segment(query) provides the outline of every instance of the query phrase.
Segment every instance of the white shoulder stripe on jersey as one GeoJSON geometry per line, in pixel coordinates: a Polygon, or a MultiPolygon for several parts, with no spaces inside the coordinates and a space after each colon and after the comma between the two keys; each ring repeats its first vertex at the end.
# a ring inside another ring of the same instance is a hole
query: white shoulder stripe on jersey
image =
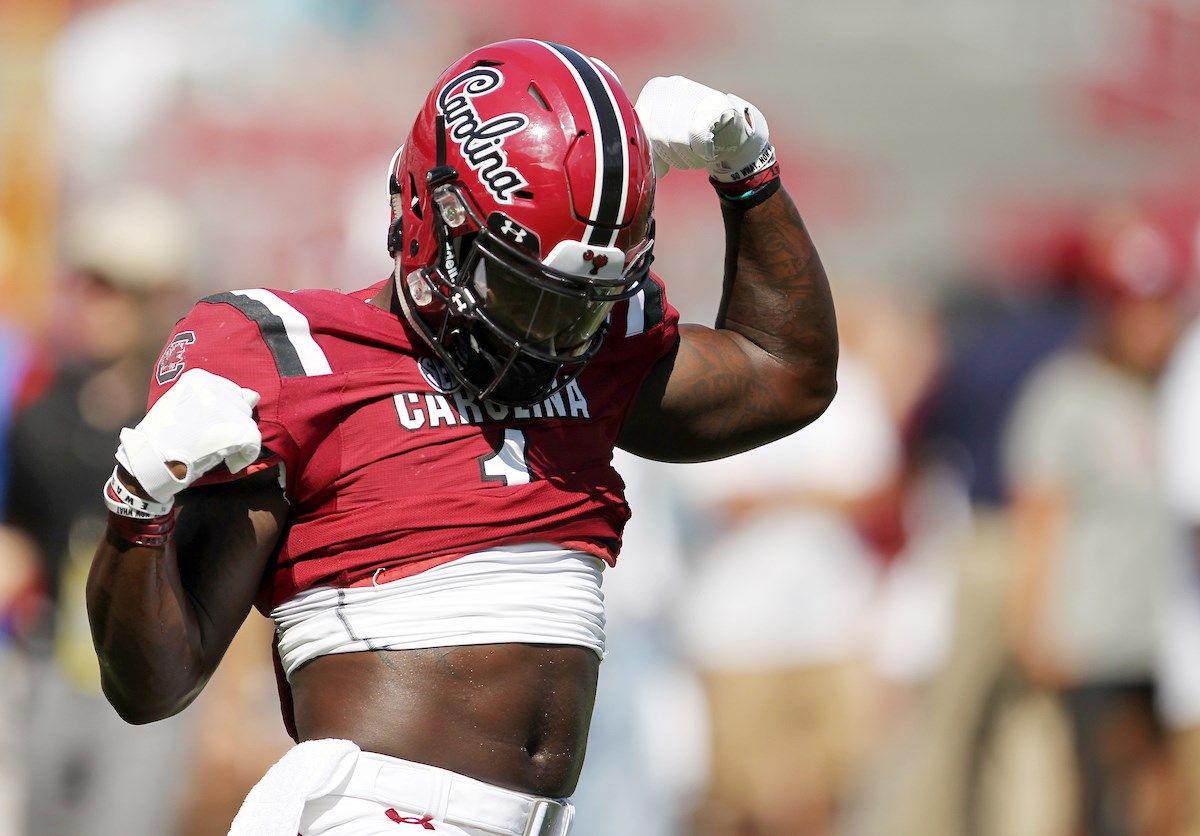
{"type": "Polygon", "coordinates": [[[255,300],[263,305],[283,322],[286,337],[296,352],[306,376],[316,376],[332,374],[332,370],[324,352],[312,337],[308,320],[305,316],[277,295],[266,289],[256,288],[233,291],[233,294],[255,300]]]}
{"type": "Polygon", "coordinates": [[[645,326],[645,290],[643,289],[629,300],[626,318],[626,337],[634,336],[642,333],[645,326]]]}

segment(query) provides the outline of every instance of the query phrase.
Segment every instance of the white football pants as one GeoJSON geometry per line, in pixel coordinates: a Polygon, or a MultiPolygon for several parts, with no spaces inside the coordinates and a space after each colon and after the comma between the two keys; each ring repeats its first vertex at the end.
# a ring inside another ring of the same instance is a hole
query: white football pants
{"type": "Polygon", "coordinates": [[[337,740],[317,740],[299,744],[285,755],[250,792],[230,830],[230,836],[414,836],[429,834],[448,836],[567,836],[575,812],[569,802],[510,791],[439,768],[359,750],[352,742],[337,740]]]}

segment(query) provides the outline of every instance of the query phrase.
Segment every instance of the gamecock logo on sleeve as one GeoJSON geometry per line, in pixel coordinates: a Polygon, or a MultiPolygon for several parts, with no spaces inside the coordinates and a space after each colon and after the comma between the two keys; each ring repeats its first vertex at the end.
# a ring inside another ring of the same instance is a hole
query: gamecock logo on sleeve
{"type": "Polygon", "coordinates": [[[174,380],[181,374],[185,367],[185,353],[187,346],[195,342],[195,334],[191,330],[178,333],[165,348],[160,357],[156,369],[156,379],[159,385],[164,385],[174,380]]]}

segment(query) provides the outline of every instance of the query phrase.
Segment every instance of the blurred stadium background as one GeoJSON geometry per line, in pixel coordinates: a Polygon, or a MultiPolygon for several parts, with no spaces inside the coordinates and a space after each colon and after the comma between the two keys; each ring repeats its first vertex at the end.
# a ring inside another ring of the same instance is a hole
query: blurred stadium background
{"type": "MultiPolygon", "coordinates": [[[[721,464],[665,468],[621,457],[635,512],[620,567],[607,575],[611,638],[581,791],[579,834],[845,834],[869,836],[1200,834],[1200,695],[1200,603],[1179,593],[1195,584],[1183,520],[1171,519],[1156,490],[1155,385],[1200,288],[1200,3],[1195,0],[613,0],[603,3],[525,0],[0,0],[0,424],[10,428],[0,464],[7,525],[0,529],[0,834],[222,834],[246,790],[285,747],[268,659],[269,625],[255,615],[201,700],[163,727],[124,729],[99,696],[80,592],[118,428],[138,416],[144,377],[170,325],[198,295],[243,286],[360,288],[387,275],[385,168],[431,82],[448,61],[483,42],[522,35],[560,40],[606,61],[634,94],[651,75],[682,74],[751,99],[768,115],[788,186],[816,239],[834,283],[845,354],[836,406],[801,436],[721,464]]],[[[718,303],[722,240],[719,213],[702,178],[673,173],[659,185],[657,266],[685,320],[710,321],[718,303]]]]}

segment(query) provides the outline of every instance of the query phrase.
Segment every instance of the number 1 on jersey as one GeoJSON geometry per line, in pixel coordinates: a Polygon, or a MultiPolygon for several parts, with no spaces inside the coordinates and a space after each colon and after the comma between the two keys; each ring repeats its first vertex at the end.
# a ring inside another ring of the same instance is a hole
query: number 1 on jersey
{"type": "Polygon", "coordinates": [[[493,454],[479,459],[481,476],[484,481],[498,481],[507,486],[529,484],[531,477],[525,453],[526,441],[525,434],[520,429],[504,429],[503,436],[498,447],[493,454]]]}

